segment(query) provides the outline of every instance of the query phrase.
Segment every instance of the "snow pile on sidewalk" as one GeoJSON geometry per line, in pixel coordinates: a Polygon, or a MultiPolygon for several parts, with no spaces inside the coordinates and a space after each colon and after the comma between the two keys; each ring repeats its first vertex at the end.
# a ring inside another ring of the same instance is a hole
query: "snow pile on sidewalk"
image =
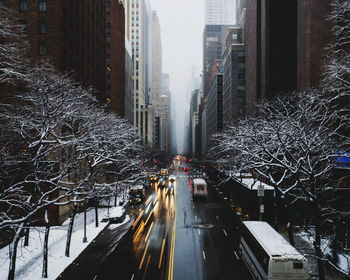
{"type": "MultiPolygon", "coordinates": [[[[336,262],[335,264],[333,260],[334,265],[342,271],[347,274],[350,274],[350,254],[346,254],[338,253],[336,255],[336,262]]],[[[314,246],[312,245],[314,241],[314,232],[311,228],[310,233],[306,232],[300,232],[296,234],[306,242],[310,244],[309,245],[310,247],[314,246]]],[[[332,251],[330,247],[330,243],[328,239],[321,239],[321,247],[325,256],[330,256],[332,255],[332,251]]]]}
{"type": "MultiPolygon", "coordinates": [[[[48,265],[48,279],[56,279],[62,273],[65,268],[71,264],[74,260],[93,240],[109,223],[100,223],[98,228],[95,227],[95,220],[94,209],[90,209],[87,213],[87,243],[83,243],[83,237],[84,213],[78,213],[75,217],[69,258],[65,257],[65,249],[69,219],[61,226],[51,227],[50,231],[49,240],[48,265]]],[[[41,279],[42,266],[43,260],[43,250],[45,227],[38,227],[30,229],[30,235],[29,246],[24,247],[24,238],[21,239],[18,245],[15,280],[41,279]]],[[[0,279],[7,279],[9,264],[9,246],[0,249],[0,279]]],[[[123,207],[114,207],[109,209],[105,208],[98,208],[100,220],[107,216],[121,216],[123,212],[123,207]]],[[[123,223],[127,223],[127,217],[123,223]]]]}

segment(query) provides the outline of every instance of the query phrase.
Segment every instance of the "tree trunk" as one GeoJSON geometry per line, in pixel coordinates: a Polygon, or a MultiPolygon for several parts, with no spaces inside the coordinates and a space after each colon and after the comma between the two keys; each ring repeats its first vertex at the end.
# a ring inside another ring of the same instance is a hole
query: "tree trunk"
{"type": "Polygon", "coordinates": [[[114,196],[114,207],[118,206],[117,205],[117,191],[114,196]]]}
{"type": "Polygon", "coordinates": [[[73,210],[72,214],[68,228],[67,235],[66,247],[65,252],[65,256],[68,257],[70,256],[70,247],[72,232],[73,230],[74,220],[76,213],[77,207],[75,204],[73,210]]]}
{"type": "Polygon", "coordinates": [[[85,202],[84,209],[84,230],[83,243],[87,243],[87,206],[85,202]]]}
{"type": "Polygon", "coordinates": [[[25,229],[25,233],[24,246],[26,246],[26,248],[29,244],[29,238],[30,230],[29,226],[25,229]]]}
{"type": "Polygon", "coordinates": [[[318,266],[319,280],[325,280],[324,262],[323,260],[324,258],[321,247],[321,231],[320,233],[321,228],[321,224],[320,215],[321,208],[319,205],[316,208],[315,221],[315,238],[314,247],[317,259],[318,266]]]}
{"type": "Polygon", "coordinates": [[[293,228],[291,220],[291,218],[287,225],[288,236],[290,244],[294,247],[295,245],[294,237],[293,232],[293,228]]]}
{"type": "Polygon", "coordinates": [[[96,203],[95,208],[95,227],[98,227],[99,226],[98,217],[98,207],[96,203]]]}
{"type": "Polygon", "coordinates": [[[23,231],[24,223],[23,223],[18,226],[18,227],[14,238],[10,246],[10,262],[9,267],[8,280],[14,280],[15,276],[15,272],[16,262],[17,251],[18,243],[20,239],[22,231],[23,231]]]}
{"type": "Polygon", "coordinates": [[[43,261],[42,274],[42,278],[48,278],[48,244],[50,228],[50,225],[47,225],[45,231],[44,245],[43,252],[43,261]]]}

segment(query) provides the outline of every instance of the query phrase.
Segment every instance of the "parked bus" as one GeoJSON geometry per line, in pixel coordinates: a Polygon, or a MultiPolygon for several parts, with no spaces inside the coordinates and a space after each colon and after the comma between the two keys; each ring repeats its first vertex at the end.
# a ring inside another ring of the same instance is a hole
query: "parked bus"
{"type": "Polygon", "coordinates": [[[252,275],[254,280],[280,280],[284,279],[293,280],[310,279],[308,272],[308,260],[301,254],[288,242],[266,222],[254,221],[245,221],[242,226],[240,246],[241,255],[248,269],[252,275]]]}

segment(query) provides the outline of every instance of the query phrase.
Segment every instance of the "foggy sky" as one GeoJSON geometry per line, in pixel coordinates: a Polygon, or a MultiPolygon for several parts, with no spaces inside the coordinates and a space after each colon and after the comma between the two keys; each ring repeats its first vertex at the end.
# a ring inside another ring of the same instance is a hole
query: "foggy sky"
{"type": "Polygon", "coordinates": [[[205,0],[150,0],[152,10],[156,10],[160,20],[163,51],[163,72],[170,74],[170,87],[172,94],[172,109],[176,118],[176,131],[175,133],[178,150],[183,150],[184,121],[185,111],[190,107],[184,95],[188,94],[188,85],[191,77],[192,65],[199,65],[202,70],[202,38],[204,26],[204,8],[205,0]]]}

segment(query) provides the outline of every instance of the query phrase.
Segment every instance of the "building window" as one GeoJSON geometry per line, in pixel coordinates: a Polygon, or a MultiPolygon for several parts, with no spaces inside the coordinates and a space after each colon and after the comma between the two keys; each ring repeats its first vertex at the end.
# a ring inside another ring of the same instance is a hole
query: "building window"
{"type": "Polygon", "coordinates": [[[237,40],[238,38],[238,34],[237,33],[233,33],[232,35],[232,39],[237,40]]]}
{"type": "Polygon", "coordinates": [[[245,74],[243,73],[238,73],[238,80],[242,81],[245,80],[245,74]]]}
{"type": "Polygon", "coordinates": [[[28,4],[27,0],[20,0],[19,4],[19,8],[20,12],[26,12],[28,9],[28,4]]]}
{"type": "Polygon", "coordinates": [[[238,51],[237,53],[238,57],[244,57],[245,55],[245,51],[238,51]]]}
{"type": "Polygon", "coordinates": [[[26,20],[23,20],[19,21],[19,23],[21,26],[23,33],[28,33],[28,25],[26,20]]]}
{"type": "Polygon", "coordinates": [[[47,33],[46,22],[44,21],[39,21],[39,33],[41,34],[45,34],[47,33]]]}
{"type": "Polygon", "coordinates": [[[4,7],[4,0],[0,0],[0,8],[3,7],[4,7]]]}
{"type": "Polygon", "coordinates": [[[47,12],[47,4],[46,0],[39,0],[39,4],[38,8],[39,12],[47,12]]]}
{"type": "Polygon", "coordinates": [[[39,42],[38,52],[40,56],[44,56],[47,55],[47,46],[46,42],[39,42]]]}

